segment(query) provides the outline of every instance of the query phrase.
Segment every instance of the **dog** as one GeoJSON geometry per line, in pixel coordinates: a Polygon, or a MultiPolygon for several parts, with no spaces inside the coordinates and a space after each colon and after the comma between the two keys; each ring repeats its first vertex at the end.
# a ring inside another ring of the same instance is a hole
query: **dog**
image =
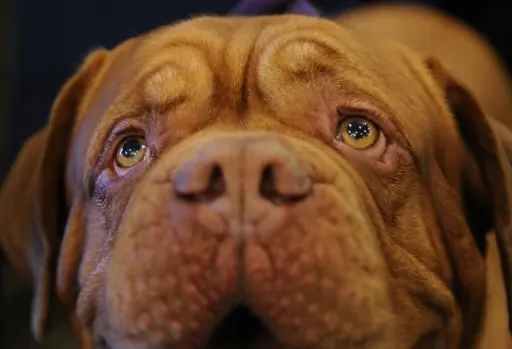
{"type": "MultiPolygon", "coordinates": [[[[58,93],[48,124],[26,142],[0,191],[1,244],[16,272],[34,286],[30,326],[35,337],[42,341],[53,292],[66,308],[82,349],[159,348],[291,348],[412,349],[509,348],[509,317],[511,307],[512,235],[511,228],[512,134],[507,126],[506,111],[490,108],[487,98],[499,98],[472,85],[478,75],[458,76],[441,59],[396,38],[389,40],[356,27],[357,12],[332,20],[293,15],[246,17],[197,17],[130,39],[111,50],[99,49],[91,53],[58,93]]],[[[489,47],[459,31],[482,52],[489,47]]],[[[485,62],[488,69],[497,69],[495,58],[485,62]]]]}

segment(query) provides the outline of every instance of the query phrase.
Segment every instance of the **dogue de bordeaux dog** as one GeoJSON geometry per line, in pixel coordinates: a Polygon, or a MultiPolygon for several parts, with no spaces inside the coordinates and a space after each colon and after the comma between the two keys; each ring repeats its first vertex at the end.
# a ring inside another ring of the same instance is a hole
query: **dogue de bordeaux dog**
{"type": "Polygon", "coordinates": [[[435,11],[409,7],[390,6],[363,9],[333,20],[294,15],[244,17],[198,17],[158,29],[125,42],[110,50],[99,49],[91,53],[58,94],[47,125],[26,142],[0,192],[1,243],[13,267],[33,286],[32,333],[43,342],[51,296],[56,293],[68,312],[82,349],[504,349],[510,346],[509,317],[512,307],[512,175],[511,90],[506,71],[489,44],[464,25],[435,11]]]}

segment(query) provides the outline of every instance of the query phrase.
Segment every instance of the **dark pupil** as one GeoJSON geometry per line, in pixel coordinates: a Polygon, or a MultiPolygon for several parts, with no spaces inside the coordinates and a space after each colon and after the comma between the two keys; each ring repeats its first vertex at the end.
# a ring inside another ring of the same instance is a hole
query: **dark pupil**
{"type": "Polygon", "coordinates": [[[363,120],[354,120],[347,125],[347,131],[351,138],[355,140],[360,140],[365,138],[369,136],[371,132],[371,128],[368,124],[368,123],[363,120]]]}
{"type": "Polygon", "coordinates": [[[121,149],[120,153],[123,157],[130,158],[135,157],[141,149],[143,147],[138,139],[130,139],[125,142],[121,149]]]}

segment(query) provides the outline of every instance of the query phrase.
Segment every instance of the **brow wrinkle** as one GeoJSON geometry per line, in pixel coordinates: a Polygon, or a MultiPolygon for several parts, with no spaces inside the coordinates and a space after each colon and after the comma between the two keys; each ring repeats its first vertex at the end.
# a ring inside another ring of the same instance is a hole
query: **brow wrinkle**
{"type": "Polygon", "coordinates": [[[188,96],[184,94],[181,94],[176,96],[162,100],[157,101],[153,101],[143,100],[143,110],[145,111],[145,115],[165,114],[177,109],[180,106],[184,104],[189,100],[188,96]]]}

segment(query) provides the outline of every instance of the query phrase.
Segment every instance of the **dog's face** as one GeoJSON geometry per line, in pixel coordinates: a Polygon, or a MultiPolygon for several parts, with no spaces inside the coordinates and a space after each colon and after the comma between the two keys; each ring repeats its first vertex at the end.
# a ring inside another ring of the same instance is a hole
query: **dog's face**
{"type": "MultiPolygon", "coordinates": [[[[508,206],[506,190],[492,190],[490,183],[503,187],[507,168],[498,158],[497,139],[465,90],[450,79],[435,60],[424,59],[395,44],[366,41],[328,21],[294,16],[280,16],[251,19],[198,18],[167,27],[127,42],[111,51],[95,51],[68,83],[57,100],[49,127],[27,144],[25,152],[41,152],[39,163],[29,169],[36,183],[22,190],[38,192],[42,203],[17,205],[24,221],[35,210],[34,246],[28,254],[32,267],[15,255],[16,238],[3,238],[18,269],[32,269],[38,281],[37,304],[44,303],[49,270],[43,268],[58,240],[59,228],[65,231],[58,254],[57,286],[60,297],[69,306],[85,346],[96,348],[372,348],[454,348],[471,344],[478,328],[484,293],[483,234],[508,220],[492,206],[498,201],[508,206]],[[66,203],[58,212],[58,198],[66,203]]],[[[12,173],[2,197],[21,189],[12,173]]],[[[37,333],[45,313],[35,309],[34,327],[37,333]]],[[[20,158],[16,171],[27,170],[29,160],[20,158]]]]}

